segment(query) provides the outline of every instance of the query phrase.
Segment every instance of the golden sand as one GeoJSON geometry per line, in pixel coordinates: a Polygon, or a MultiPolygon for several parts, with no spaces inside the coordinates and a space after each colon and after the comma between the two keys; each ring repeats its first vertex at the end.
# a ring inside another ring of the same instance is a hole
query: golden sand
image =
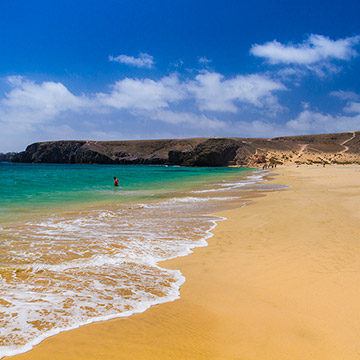
{"type": "Polygon", "coordinates": [[[280,175],[273,178],[273,183],[293,185],[291,189],[269,193],[244,208],[221,213],[229,220],[220,222],[206,248],[195,249],[194,254],[166,262],[163,266],[180,269],[187,279],[181,290],[181,300],[154,307],[144,313],[127,318],[89,325],[49,338],[26,354],[15,356],[11,360],[129,359],[186,359],[301,360],[314,359],[335,360],[360,359],[360,166],[315,167],[317,166],[279,168],[274,171],[280,175]]]}

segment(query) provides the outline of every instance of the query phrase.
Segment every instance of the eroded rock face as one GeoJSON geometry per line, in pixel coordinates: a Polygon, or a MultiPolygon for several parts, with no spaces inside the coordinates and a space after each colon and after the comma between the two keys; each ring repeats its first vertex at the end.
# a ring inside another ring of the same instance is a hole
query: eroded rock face
{"type": "Polygon", "coordinates": [[[56,141],[58,142],[53,142],[35,143],[28,146],[25,151],[17,154],[14,157],[13,162],[22,162],[45,163],[77,163],[76,155],[79,150],[86,142],[84,141],[56,141]]]}
{"type": "Polygon", "coordinates": [[[113,142],[67,141],[63,141],[40,143],[31,144],[24,152],[15,155],[14,162],[55,163],[82,163],[113,164],[163,164],[193,166],[226,166],[235,159],[240,142],[239,140],[223,138],[213,138],[209,139],[162,140],[156,141],[118,142],[120,143],[113,142]]]}
{"type": "Polygon", "coordinates": [[[229,165],[229,162],[233,162],[235,158],[237,150],[239,147],[239,141],[224,138],[220,139],[214,139],[208,139],[196,146],[193,150],[184,152],[176,150],[177,151],[169,151],[168,158],[168,163],[173,165],[194,166],[225,166],[229,165]]]}

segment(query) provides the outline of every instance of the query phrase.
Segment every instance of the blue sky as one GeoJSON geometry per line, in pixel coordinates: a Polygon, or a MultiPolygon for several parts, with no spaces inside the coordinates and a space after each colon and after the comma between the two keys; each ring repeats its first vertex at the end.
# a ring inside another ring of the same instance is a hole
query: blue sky
{"type": "Polygon", "coordinates": [[[275,1],[170,1],[109,1],[21,1],[13,0],[0,2],[0,151],[19,151],[32,142],[65,139],[82,139],[105,140],[171,138],[206,136],[271,137],[283,135],[322,133],[360,130],[360,23],[358,19],[360,5],[359,1],[275,1]]]}

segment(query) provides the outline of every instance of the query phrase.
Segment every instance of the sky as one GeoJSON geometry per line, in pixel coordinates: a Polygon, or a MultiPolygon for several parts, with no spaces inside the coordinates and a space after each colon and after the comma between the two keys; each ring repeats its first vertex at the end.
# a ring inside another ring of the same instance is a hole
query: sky
{"type": "Polygon", "coordinates": [[[0,2],[0,152],[20,151],[33,142],[55,140],[121,140],[225,136],[270,138],[278,136],[354,131],[360,129],[360,2],[353,0],[334,1],[262,0],[190,0],[175,1],[163,0],[71,0],[34,1],[6,0],[0,2]]]}

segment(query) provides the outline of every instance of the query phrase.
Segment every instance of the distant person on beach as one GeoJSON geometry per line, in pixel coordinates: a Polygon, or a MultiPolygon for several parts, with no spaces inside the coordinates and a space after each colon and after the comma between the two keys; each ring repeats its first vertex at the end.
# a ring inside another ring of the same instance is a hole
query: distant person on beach
{"type": "Polygon", "coordinates": [[[119,182],[117,178],[115,176],[114,179],[114,186],[118,187],[119,186],[119,182]]]}

